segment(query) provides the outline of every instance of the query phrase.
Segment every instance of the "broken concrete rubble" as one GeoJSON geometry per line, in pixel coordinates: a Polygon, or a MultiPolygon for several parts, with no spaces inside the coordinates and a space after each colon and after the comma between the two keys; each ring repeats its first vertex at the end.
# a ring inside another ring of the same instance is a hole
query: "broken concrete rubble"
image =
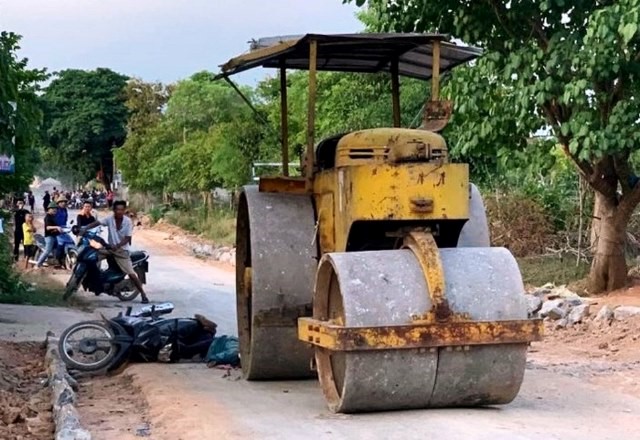
{"type": "Polygon", "coordinates": [[[594,319],[595,322],[600,322],[608,324],[613,320],[614,316],[614,312],[612,308],[607,305],[604,305],[598,312],[594,319]]]}
{"type": "Polygon", "coordinates": [[[615,320],[625,320],[632,317],[640,316],[640,307],[634,306],[619,306],[614,309],[613,314],[615,320]]]}

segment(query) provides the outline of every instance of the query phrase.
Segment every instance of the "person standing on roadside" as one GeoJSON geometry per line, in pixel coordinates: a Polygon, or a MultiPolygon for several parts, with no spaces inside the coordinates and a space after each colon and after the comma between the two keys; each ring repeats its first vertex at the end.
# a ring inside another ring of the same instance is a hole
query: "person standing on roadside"
{"type": "Polygon", "coordinates": [[[27,200],[29,206],[32,213],[35,213],[35,196],[34,196],[32,191],[28,191],[27,200]]]}
{"type": "Polygon", "coordinates": [[[51,197],[48,191],[47,189],[43,197],[43,210],[45,213],[46,215],[49,206],[51,202],[51,197]]]}
{"type": "Polygon", "coordinates": [[[57,205],[52,202],[47,208],[47,213],[44,220],[45,230],[45,249],[36,262],[36,268],[41,268],[53,250],[56,244],[57,236],[62,232],[62,228],[56,224],[56,217],[57,205]]]}
{"type": "Polygon", "coordinates": [[[83,203],[81,212],[78,215],[76,221],[77,225],[81,227],[87,226],[96,221],[96,219],[92,212],[93,207],[91,202],[85,200],[83,203]]]}
{"type": "Polygon", "coordinates": [[[104,257],[112,256],[123,273],[127,274],[142,296],[142,303],[147,304],[149,300],[135,271],[129,255],[129,251],[133,229],[133,223],[131,219],[125,215],[126,205],[125,201],[120,200],[113,203],[113,215],[87,225],[84,229],[91,229],[100,225],[107,227],[108,231],[108,248],[100,250],[100,254],[104,257]]]}
{"type": "Polygon", "coordinates": [[[20,246],[23,240],[23,225],[25,221],[26,214],[30,212],[24,208],[24,200],[18,198],[16,201],[16,208],[14,211],[14,259],[17,263],[19,260],[19,254],[20,246]]]}
{"type": "Polygon", "coordinates": [[[25,269],[28,268],[29,263],[31,259],[35,256],[35,244],[34,235],[36,231],[32,212],[25,215],[25,221],[22,227],[23,229],[23,244],[25,259],[25,269]]]}

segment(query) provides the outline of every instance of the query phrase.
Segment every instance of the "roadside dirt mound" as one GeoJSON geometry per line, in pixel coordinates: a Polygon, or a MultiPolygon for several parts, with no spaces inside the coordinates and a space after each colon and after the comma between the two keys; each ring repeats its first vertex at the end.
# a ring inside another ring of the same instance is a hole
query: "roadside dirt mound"
{"type": "Polygon", "coordinates": [[[586,360],[595,359],[625,363],[637,363],[640,368],[640,316],[623,321],[614,321],[609,324],[590,321],[566,328],[555,330],[553,321],[546,325],[544,340],[536,345],[538,349],[551,359],[570,361],[580,358],[586,360]]]}
{"type": "Polygon", "coordinates": [[[44,385],[46,374],[44,363],[45,349],[38,343],[16,343],[0,341],[0,439],[17,439],[28,440],[53,438],[54,428],[51,410],[51,398],[49,388],[44,385]]]}

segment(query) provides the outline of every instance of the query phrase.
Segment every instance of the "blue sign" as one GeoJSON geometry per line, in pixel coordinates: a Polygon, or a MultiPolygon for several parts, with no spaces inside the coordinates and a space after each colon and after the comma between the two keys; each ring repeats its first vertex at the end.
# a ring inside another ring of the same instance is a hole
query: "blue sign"
{"type": "Polygon", "coordinates": [[[14,155],[8,156],[5,154],[0,154],[0,174],[11,174],[15,173],[15,159],[14,155]]]}

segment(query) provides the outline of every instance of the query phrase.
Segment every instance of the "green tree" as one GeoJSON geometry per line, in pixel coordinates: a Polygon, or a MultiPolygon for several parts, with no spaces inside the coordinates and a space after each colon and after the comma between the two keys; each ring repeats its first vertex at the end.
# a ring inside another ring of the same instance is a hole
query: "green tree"
{"type": "MultiPolygon", "coordinates": [[[[233,89],[226,83],[213,81],[213,75],[208,72],[200,72],[170,87],[132,81],[126,91],[127,99],[126,104],[130,111],[128,126],[129,135],[123,147],[116,152],[116,157],[125,179],[133,189],[160,192],[188,191],[206,194],[217,186],[232,188],[244,183],[249,179],[251,163],[259,157],[266,127],[256,124],[254,115],[233,89]]],[[[252,89],[243,86],[243,92],[259,106],[252,89]]]]}
{"type": "Polygon", "coordinates": [[[125,89],[127,77],[104,67],[91,71],[71,69],[59,72],[44,92],[46,130],[48,145],[51,149],[50,158],[64,168],[69,170],[85,181],[98,175],[106,187],[110,186],[112,174],[112,149],[122,145],[126,136],[126,126],[128,111],[125,105],[125,89]]]}
{"type": "Polygon", "coordinates": [[[146,172],[147,166],[140,167],[140,164],[150,165],[154,157],[149,147],[153,143],[154,132],[160,132],[159,125],[163,120],[163,113],[170,96],[172,87],[157,83],[149,83],[137,78],[133,78],[127,82],[125,89],[125,105],[129,112],[126,126],[127,130],[127,136],[123,146],[115,150],[114,154],[118,166],[130,186],[134,188],[147,191],[153,188],[157,182],[150,179],[146,172]]]}
{"type": "Polygon", "coordinates": [[[0,174],[0,193],[22,190],[26,189],[33,179],[33,175],[38,163],[37,147],[40,140],[40,130],[42,119],[42,114],[37,94],[40,90],[40,83],[46,79],[47,75],[44,69],[28,69],[28,59],[18,57],[19,44],[21,37],[14,33],[3,31],[0,35],[0,154],[14,155],[16,163],[14,174],[0,174]]]}
{"type": "MultiPolygon", "coordinates": [[[[476,125],[465,124],[472,135],[480,139],[495,136],[492,125],[485,122],[486,118],[509,119],[508,114],[517,115],[519,121],[531,121],[532,115],[540,117],[539,129],[549,129],[565,153],[595,192],[594,228],[597,238],[590,276],[590,291],[595,292],[623,287],[628,279],[624,251],[625,231],[632,213],[640,201],[640,189],[629,158],[640,140],[638,125],[640,106],[637,96],[640,67],[640,39],[638,33],[640,0],[599,1],[595,0],[532,0],[508,1],[482,0],[471,2],[460,0],[433,2],[422,0],[369,0],[369,7],[380,13],[378,20],[384,28],[399,31],[435,31],[450,34],[467,42],[480,45],[487,50],[483,61],[469,71],[468,84],[493,81],[492,94],[496,89],[508,90],[510,107],[491,107],[488,114],[469,120],[476,125]]],[[[470,86],[469,90],[457,89],[456,101],[470,104],[482,102],[487,91],[470,86]]],[[[516,142],[516,146],[507,146],[497,154],[506,157],[523,144],[516,142]]],[[[357,0],[362,6],[366,0],[357,0]]]]}

